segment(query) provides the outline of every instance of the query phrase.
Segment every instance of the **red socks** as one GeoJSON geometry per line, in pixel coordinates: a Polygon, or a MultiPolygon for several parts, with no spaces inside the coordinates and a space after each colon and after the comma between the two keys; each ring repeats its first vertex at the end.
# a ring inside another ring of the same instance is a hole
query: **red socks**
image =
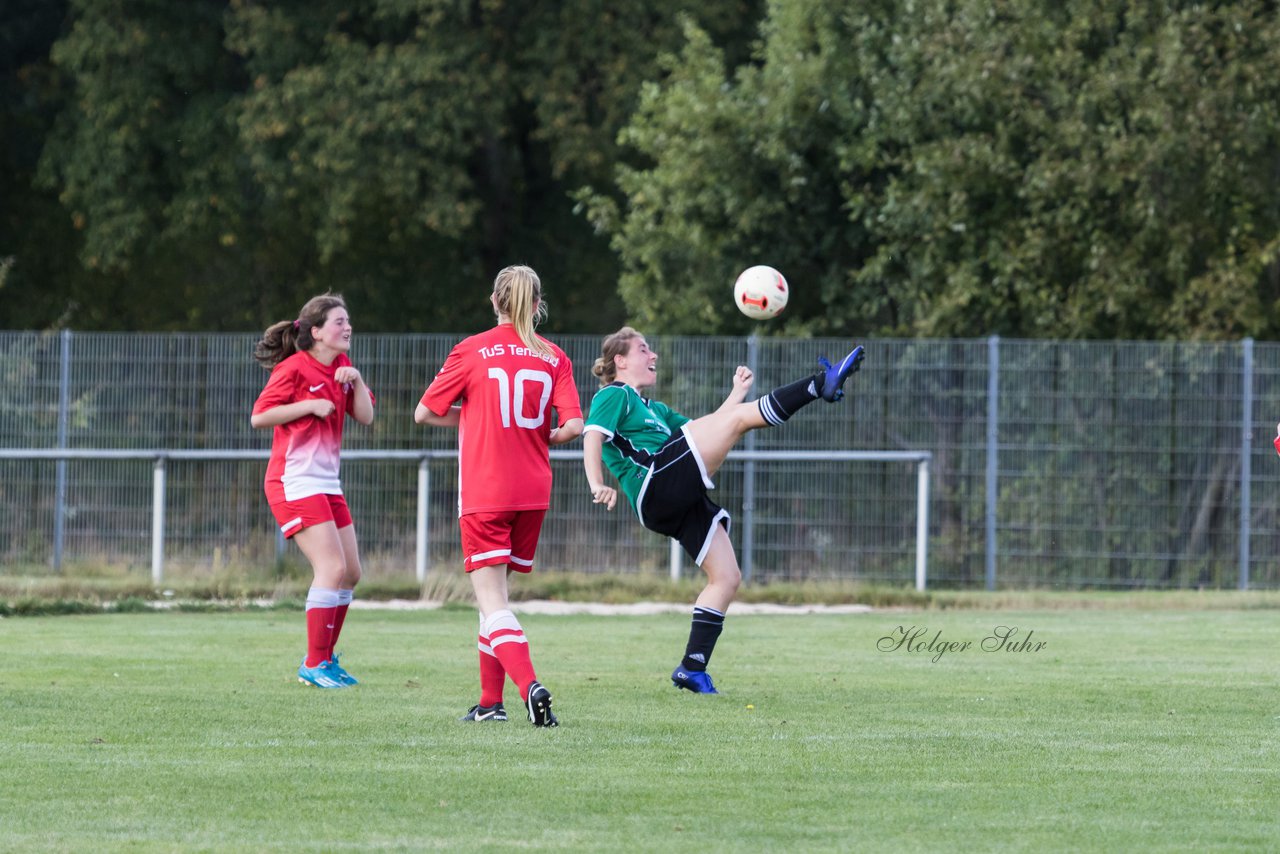
{"type": "Polygon", "coordinates": [[[333,658],[336,647],[349,606],[353,599],[354,593],[353,589],[342,588],[338,589],[338,603],[334,614],[332,635],[330,642],[328,658],[333,658]]]}
{"type": "Polygon", "coordinates": [[[339,590],[313,587],[308,592],[306,603],[306,617],[308,649],[304,664],[308,667],[316,667],[330,658],[336,633],[339,590]]]}
{"type": "Polygon", "coordinates": [[[490,707],[502,703],[506,676],[506,671],[490,646],[490,640],[484,633],[482,619],[481,632],[478,638],[480,679],[481,691],[479,706],[490,707]]]}
{"type": "MultiPolygon", "coordinates": [[[[528,687],[536,678],[529,652],[527,640],[518,620],[510,610],[502,610],[492,614],[483,622],[492,652],[505,672],[519,688],[522,700],[527,699],[528,687]]],[[[483,661],[484,655],[482,650],[482,691],[483,689],[483,661]]]]}

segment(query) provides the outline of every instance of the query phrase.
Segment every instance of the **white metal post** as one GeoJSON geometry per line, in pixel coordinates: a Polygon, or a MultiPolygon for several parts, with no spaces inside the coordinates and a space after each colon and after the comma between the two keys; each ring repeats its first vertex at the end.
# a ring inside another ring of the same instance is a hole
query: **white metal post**
{"type": "Polygon", "coordinates": [[[683,552],[682,548],[677,540],[671,538],[669,555],[670,579],[674,582],[679,581],[682,571],[683,552]]]}
{"type": "Polygon", "coordinates": [[[1240,465],[1239,560],[1238,590],[1248,590],[1250,585],[1251,489],[1252,474],[1251,470],[1253,414],[1254,339],[1245,337],[1242,346],[1242,403],[1241,426],[1240,465]]]}
{"type": "Polygon", "coordinates": [[[162,583],[163,575],[164,530],[165,518],[165,489],[166,483],[165,456],[156,457],[153,473],[152,551],[152,576],[153,584],[158,585],[162,583]]]}
{"type": "Polygon", "coordinates": [[[917,466],[917,516],[916,585],[917,591],[925,591],[927,583],[927,551],[929,488],[929,459],[921,459],[917,466]]]}
{"type": "Polygon", "coordinates": [[[417,482],[416,547],[415,567],[418,583],[424,583],[426,578],[428,554],[428,510],[430,477],[428,468],[429,458],[423,457],[419,463],[417,482]]]}

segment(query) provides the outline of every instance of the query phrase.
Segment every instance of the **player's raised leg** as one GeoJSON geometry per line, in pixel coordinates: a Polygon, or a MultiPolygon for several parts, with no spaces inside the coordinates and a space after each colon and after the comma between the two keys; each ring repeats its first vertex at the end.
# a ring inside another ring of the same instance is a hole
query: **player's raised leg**
{"type": "Polygon", "coordinates": [[[732,449],[745,433],[755,429],[783,424],[803,407],[821,398],[834,402],[843,396],[842,386],[846,378],[857,369],[862,359],[862,347],[858,346],[837,366],[832,366],[823,358],[819,360],[824,366],[823,371],[778,387],[753,402],[727,403],[714,412],[690,422],[683,428],[690,437],[709,476],[717,472],[732,449]]]}

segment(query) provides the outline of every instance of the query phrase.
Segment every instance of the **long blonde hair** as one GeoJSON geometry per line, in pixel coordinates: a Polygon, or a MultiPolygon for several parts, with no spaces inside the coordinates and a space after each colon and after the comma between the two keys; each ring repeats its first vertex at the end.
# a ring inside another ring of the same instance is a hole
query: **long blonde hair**
{"type": "Polygon", "coordinates": [[[616,355],[624,355],[629,351],[632,340],[642,337],[640,333],[627,325],[603,339],[600,356],[596,359],[592,367],[592,372],[599,380],[602,387],[610,384],[616,381],[617,369],[614,359],[616,355]]]}
{"type": "Polygon", "coordinates": [[[503,268],[494,279],[493,294],[496,309],[499,315],[505,315],[512,323],[519,337],[528,348],[545,356],[554,355],[548,343],[535,334],[535,327],[546,318],[547,308],[541,297],[541,284],[538,275],[532,268],[522,265],[514,265],[503,268]]]}
{"type": "Polygon", "coordinates": [[[313,327],[323,326],[330,311],[335,308],[347,308],[341,295],[327,293],[312,298],[305,303],[296,320],[283,320],[269,326],[254,347],[254,358],[264,367],[270,369],[296,352],[310,350],[315,344],[311,331],[313,327]]]}

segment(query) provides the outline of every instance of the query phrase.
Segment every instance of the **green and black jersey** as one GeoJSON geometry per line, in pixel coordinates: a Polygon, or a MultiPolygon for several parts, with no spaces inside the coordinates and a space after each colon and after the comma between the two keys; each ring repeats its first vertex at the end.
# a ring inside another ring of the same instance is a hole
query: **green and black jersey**
{"type": "Polygon", "coordinates": [[[660,402],[643,398],[633,387],[621,382],[615,382],[598,390],[591,403],[585,429],[602,433],[605,440],[602,451],[603,461],[618,481],[631,506],[635,509],[637,498],[655,454],[689,419],[660,402]]]}

